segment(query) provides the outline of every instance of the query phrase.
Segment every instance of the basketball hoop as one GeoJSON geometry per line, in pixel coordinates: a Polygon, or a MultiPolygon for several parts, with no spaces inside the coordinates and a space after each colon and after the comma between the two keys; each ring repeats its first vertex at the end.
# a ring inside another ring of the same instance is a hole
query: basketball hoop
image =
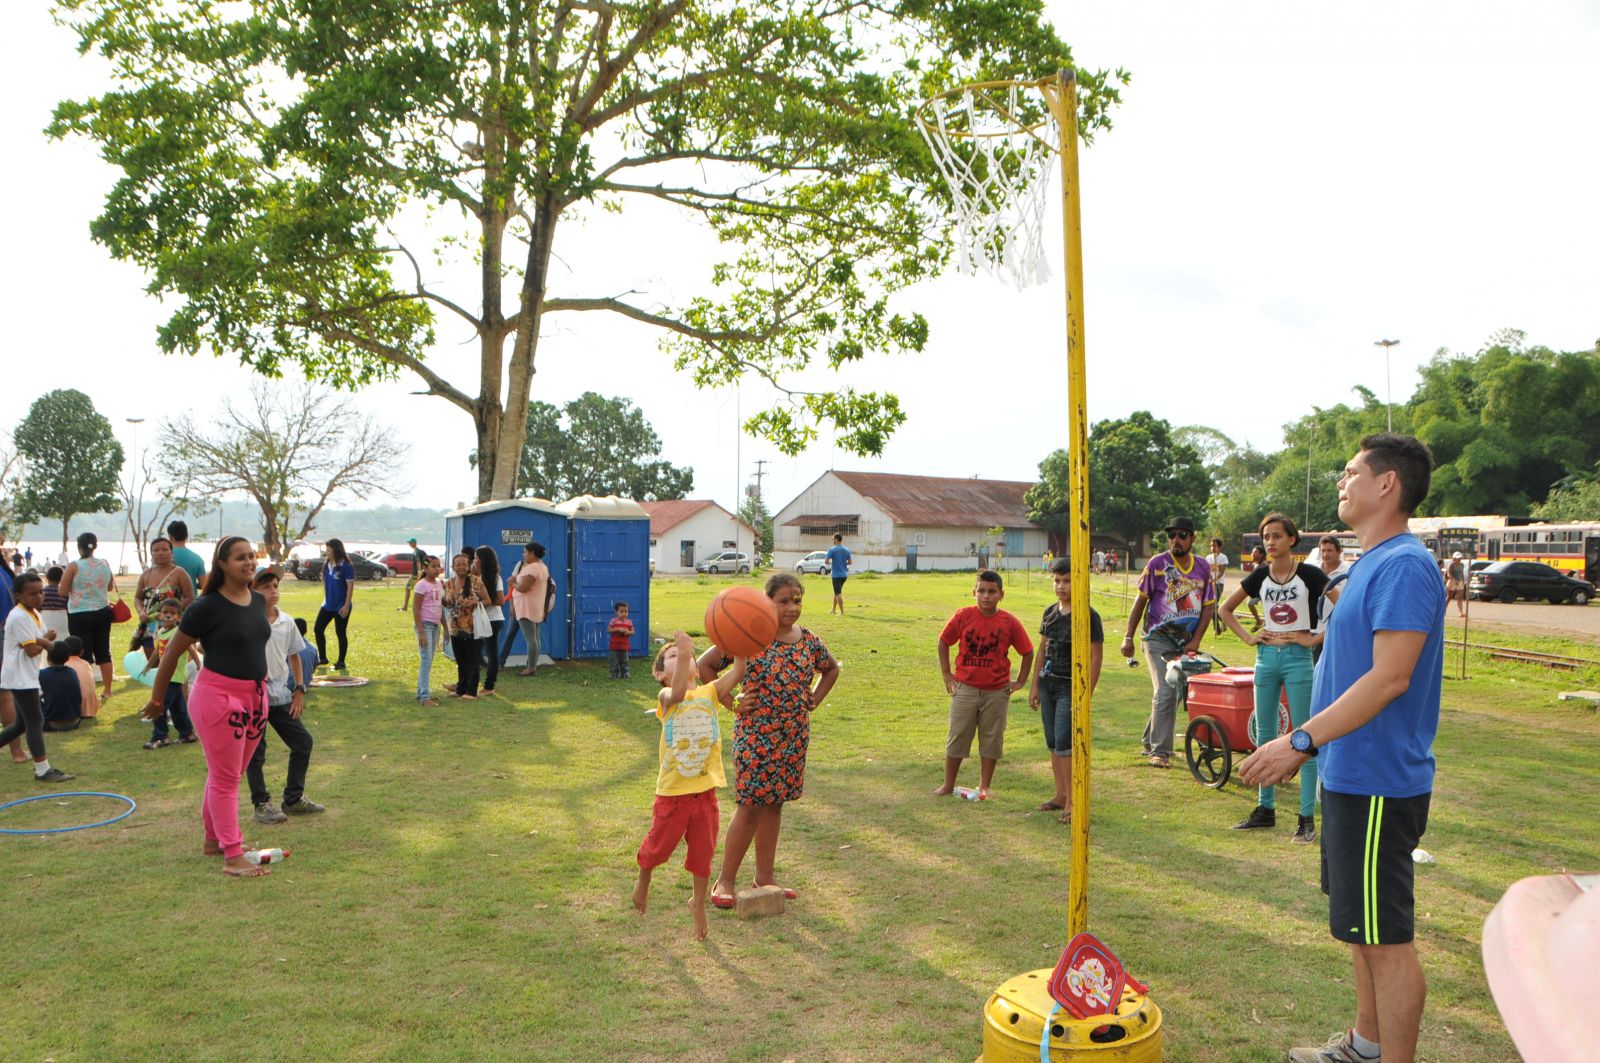
{"type": "Polygon", "coordinates": [[[1054,78],[1037,81],[990,81],[961,86],[930,98],[917,110],[916,122],[952,195],[955,209],[956,269],[967,274],[989,273],[1022,289],[1048,281],[1050,274],[1044,251],[1044,215],[1050,183],[1050,167],[1059,158],[1059,125],[1049,109],[1047,94],[1054,78]]]}

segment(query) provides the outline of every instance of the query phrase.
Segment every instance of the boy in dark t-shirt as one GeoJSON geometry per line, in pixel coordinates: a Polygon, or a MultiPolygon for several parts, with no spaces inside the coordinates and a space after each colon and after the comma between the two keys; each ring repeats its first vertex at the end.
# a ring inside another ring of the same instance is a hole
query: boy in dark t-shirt
{"type": "Polygon", "coordinates": [[[71,656],[68,646],[64,641],[53,643],[47,652],[48,666],[41,669],[39,675],[42,705],[43,729],[52,732],[70,731],[79,727],[81,718],[82,696],[76,672],[66,664],[71,656]]]}
{"type": "Polygon", "coordinates": [[[978,574],[973,593],[977,604],[958,610],[942,631],[938,641],[938,652],[945,688],[951,698],[944,781],[933,793],[943,796],[953,792],[962,760],[970,756],[973,735],[978,735],[980,758],[980,799],[988,798],[995,767],[1002,754],[1010,694],[1027,685],[1033,661],[1033,644],[1016,616],[997,608],[1004,596],[1002,576],[986,569],[978,574]],[[1023,655],[1016,679],[1011,678],[1009,652],[1014,647],[1023,655]],[[955,668],[951,670],[950,647],[959,646],[955,668]]]}
{"type": "MultiPolygon", "coordinates": [[[[1071,823],[1072,693],[1072,577],[1070,559],[1061,558],[1052,563],[1051,572],[1057,601],[1045,609],[1040,628],[1042,644],[1037,654],[1029,700],[1030,706],[1040,711],[1046,747],[1050,752],[1055,791],[1051,799],[1039,804],[1038,811],[1059,811],[1059,822],[1071,823]]],[[[1090,607],[1089,614],[1089,687],[1091,694],[1097,685],[1102,666],[1104,637],[1101,616],[1090,607]]]]}

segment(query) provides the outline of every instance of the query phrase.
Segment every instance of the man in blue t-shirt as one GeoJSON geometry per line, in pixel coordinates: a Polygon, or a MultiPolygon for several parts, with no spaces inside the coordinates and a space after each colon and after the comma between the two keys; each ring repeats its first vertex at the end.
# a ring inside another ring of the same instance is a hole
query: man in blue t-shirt
{"type": "Polygon", "coordinates": [[[202,556],[186,546],[190,533],[184,520],[173,520],[168,524],[167,533],[172,545],[172,562],[189,575],[196,597],[203,592],[206,567],[202,556]]]}
{"type": "Polygon", "coordinates": [[[843,616],[844,610],[842,590],[848,577],[851,564],[851,552],[842,545],[843,533],[835,533],[832,538],[833,544],[826,553],[826,559],[829,563],[833,592],[833,598],[830,616],[834,611],[843,616]]]}
{"type": "Polygon", "coordinates": [[[1262,786],[1285,782],[1311,757],[1318,757],[1323,790],[1322,887],[1329,897],[1330,933],[1351,946],[1357,996],[1355,1024],[1323,1045],[1291,1049],[1290,1063],[1366,1063],[1381,1058],[1387,1063],[1412,1063],[1427,987],[1414,945],[1413,851],[1425,831],[1435,770],[1432,746],[1440,715],[1446,595],[1434,558],[1408,530],[1408,519],[1429,491],[1433,455],[1414,437],[1384,433],[1365,437],[1339,482],[1339,517],[1356,532],[1363,549],[1328,620],[1322,656],[1315,673],[1310,718],[1304,727],[1262,746],[1240,766],[1241,781],[1262,786]]]}

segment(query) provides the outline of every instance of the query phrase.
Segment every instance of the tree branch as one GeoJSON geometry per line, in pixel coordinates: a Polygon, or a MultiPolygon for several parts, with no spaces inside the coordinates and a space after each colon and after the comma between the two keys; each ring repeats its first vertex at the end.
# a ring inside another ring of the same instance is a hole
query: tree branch
{"type": "Polygon", "coordinates": [[[613,312],[640,322],[667,329],[695,339],[710,343],[729,342],[762,343],[771,338],[776,329],[754,332],[747,330],[710,330],[698,328],[676,318],[652,313],[615,298],[559,298],[546,300],[543,305],[544,312],[603,310],[613,312]]]}

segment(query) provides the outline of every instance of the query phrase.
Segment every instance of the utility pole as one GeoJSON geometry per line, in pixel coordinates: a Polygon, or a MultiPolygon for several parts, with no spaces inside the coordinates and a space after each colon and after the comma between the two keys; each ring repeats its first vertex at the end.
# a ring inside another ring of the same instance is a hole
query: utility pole
{"type": "Polygon", "coordinates": [[[755,484],[755,498],[759,504],[762,499],[762,491],[761,482],[764,475],[764,465],[770,463],[767,459],[756,459],[754,463],[757,469],[754,474],[755,484]]]}

